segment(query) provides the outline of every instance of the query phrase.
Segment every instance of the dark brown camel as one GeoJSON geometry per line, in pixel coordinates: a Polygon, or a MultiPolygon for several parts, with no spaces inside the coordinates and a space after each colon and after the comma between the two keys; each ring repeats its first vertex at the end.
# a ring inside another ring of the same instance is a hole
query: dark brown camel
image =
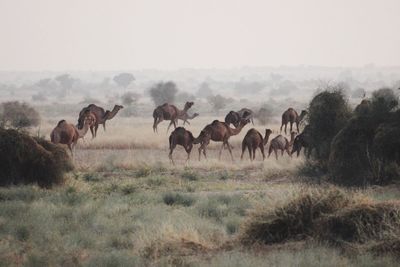
{"type": "Polygon", "coordinates": [[[245,108],[243,108],[237,112],[235,111],[231,111],[226,115],[224,120],[228,125],[233,124],[235,128],[238,127],[239,124],[242,119],[246,119],[251,120],[252,124],[254,125],[253,119],[254,115],[253,111],[249,109],[245,108]]]}
{"type": "Polygon", "coordinates": [[[290,157],[291,157],[290,148],[294,141],[294,136],[297,134],[294,132],[291,133],[291,138],[290,143],[287,138],[281,135],[276,136],[276,137],[271,140],[269,149],[268,158],[272,152],[273,151],[274,151],[276,158],[277,159],[278,159],[278,155],[277,151],[280,150],[281,150],[281,155],[283,156],[285,150],[290,157]]]}
{"type": "Polygon", "coordinates": [[[294,122],[296,124],[297,132],[299,132],[299,125],[303,118],[307,115],[307,111],[303,110],[302,111],[299,117],[298,113],[292,108],[287,109],[282,115],[282,123],[280,128],[280,132],[282,132],[282,127],[285,126],[284,131],[286,135],[287,133],[287,124],[290,123],[290,132],[292,132],[292,127],[294,122]]]}
{"type": "Polygon", "coordinates": [[[169,157],[172,163],[175,165],[172,155],[174,149],[175,149],[176,145],[180,145],[184,147],[184,148],[187,153],[187,157],[186,162],[190,159],[190,154],[193,147],[193,142],[195,138],[191,132],[182,127],[177,127],[171,134],[169,138],[169,149],[170,147],[169,157]]]}
{"type": "Polygon", "coordinates": [[[293,143],[291,154],[297,153],[297,156],[298,158],[302,148],[304,148],[304,151],[307,157],[309,157],[311,152],[309,148],[310,147],[309,126],[307,125],[304,129],[302,133],[296,136],[293,143]]]}
{"type": "Polygon", "coordinates": [[[104,125],[103,126],[104,132],[106,129],[106,121],[111,119],[115,117],[115,115],[124,107],[120,105],[115,105],[112,111],[107,110],[106,112],[102,107],[96,106],[95,104],[91,104],[87,107],[83,108],[79,114],[78,123],[78,127],[80,130],[83,126],[83,122],[82,118],[84,118],[84,113],[88,111],[92,112],[96,117],[96,121],[94,125],[90,128],[92,134],[92,138],[95,138],[97,135],[97,131],[100,124],[104,125]]]}
{"type": "Polygon", "coordinates": [[[174,125],[174,129],[176,126],[179,116],[180,116],[185,113],[193,106],[194,102],[186,102],[183,110],[179,110],[175,105],[171,105],[167,103],[164,103],[164,104],[157,107],[153,112],[154,123],[153,124],[153,131],[158,133],[157,128],[158,124],[162,122],[164,120],[169,120],[171,121],[167,129],[167,133],[171,125],[174,125]]]}
{"type": "Polygon", "coordinates": [[[219,152],[219,159],[221,158],[222,150],[225,146],[227,147],[231,156],[232,160],[234,160],[232,155],[231,146],[228,141],[231,136],[239,134],[243,127],[250,121],[246,120],[242,120],[237,128],[230,128],[227,123],[216,120],[209,124],[203,129],[199,135],[194,141],[193,143],[196,144],[200,143],[201,145],[199,149],[198,148],[199,154],[199,161],[201,157],[202,150],[204,155],[206,158],[206,148],[210,141],[211,140],[217,142],[223,142],[219,152]]]}
{"type": "Polygon", "coordinates": [[[265,137],[263,138],[260,132],[259,133],[256,129],[252,128],[247,133],[242,142],[242,150],[241,159],[243,159],[243,155],[246,148],[248,149],[250,159],[252,162],[255,158],[255,153],[257,148],[260,148],[263,157],[263,161],[265,158],[264,147],[268,142],[269,137],[272,132],[270,129],[266,129],[265,133],[265,137]]]}

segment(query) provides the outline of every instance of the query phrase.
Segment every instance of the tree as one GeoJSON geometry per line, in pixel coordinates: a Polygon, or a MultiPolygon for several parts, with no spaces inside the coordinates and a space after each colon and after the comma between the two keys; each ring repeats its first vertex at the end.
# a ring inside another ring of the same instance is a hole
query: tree
{"type": "Polygon", "coordinates": [[[17,129],[26,128],[39,125],[40,121],[40,117],[38,112],[32,107],[25,103],[21,103],[17,101],[11,102],[5,102],[1,104],[0,109],[0,127],[5,128],[12,128],[17,129]]]}
{"type": "Polygon", "coordinates": [[[113,77],[114,82],[118,84],[117,85],[125,89],[135,80],[134,76],[130,73],[121,73],[113,77]]]}
{"type": "Polygon", "coordinates": [[[211,104],[214,111],[218,114],[221,109],[225,108],[227,104],[229,101],[229,99],[222,96],[218,94],[218,95],[213,96],[213,95],[208,97],[207,99],[210,103],[211,104]]]}
{"type": "Polygon", "coordinates": [[[61,87],[60,97],[65,97],[68,93],[68,92],[72,87],[74,83],[76,80],[73,78],[68,74],[63,74],[56,77],[55,80],[58,81],[61,87]]]}
{"type": "Polygon", "coordinates": [[[131,92],[125,92],[121,97],[121,98],[123,105],[129,106],[137,102],[140,96],[139,94],[131,92]]]}
{"type": "Polygon", "coordinates": [[[150,91],[150,95],[155,105],[157,106],[161,105],[165,103],[173,103],[175,100],[176,95],[178,91],[177,87],[175,83],[171,81],[169,81],[165,83],[164,82],[160,82],[151,87],[149,91],[150,91]]]}
{"type": "Polygon", "coordinates": [[[197,97],[206,98],[212,95],[212,91],[208,83],[206,82],[202,82],[204,83],[201,83],[198,90],[196,94],[197,97]]]}

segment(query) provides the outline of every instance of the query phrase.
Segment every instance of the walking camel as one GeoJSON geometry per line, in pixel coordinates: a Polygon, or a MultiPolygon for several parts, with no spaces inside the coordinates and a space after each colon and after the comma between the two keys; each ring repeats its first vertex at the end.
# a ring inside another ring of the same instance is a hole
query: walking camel
{"type": "Polygon", "coordinates": [[[184,148],[187,153],[187,157],[186,162],[190,159],[190,154],[193,147],[193,142],[195,138],[191,132],[182,127],[177,127],[171,134],[169,138],[169,149],[170,147],[169,157],[173,165],[174,164],[175,165],[172,155],[174,149],[175,149],[176,145],[180,145],[184,147],[184,148]]]}
{"type": "Polygon", "coordinates": [[[63,144],[67,145],[71,153],[72,158],[73,156],[73,149],[76,145],[79,139],[84,137],[88,131],[90,127],[94,124],[94,118],[91,116],[87,116],[82,120],[84,121],[82,130],[78,128],[72,124],[68,123],[64,120],[59,121],[56,127],[52,131],[50,135],[51,142],[57,144],[63,144]]]}
{"type": "Polygon", "coordinates": [[[185,125],[187,123],[189,126],[190,124],[188,120],[191,120],[200,115],[198,114],[200,113],[194,113],[193,115],[189,115],[186,111],[185,113],[179,115],[178,118],[178,119],[183,120],[183,125],[185,125]]]}
{"type": "Polygon", "coordinates": [[[193,144],[201,144],[198,150],[199,152],[199,162],[201,158],[201,151],[206,159],[206,148],[210,142],[210,140],[217,142],[223,142],[219,152],[219,159],[221,159],[222,149],[226,146],[228,149],[233,162],[234,159],[232,153],[231,146],[229,143],[229,138],[240,133],[243,128],[249,121],[247,120],[242,120],[237,128],[230,128],[227,123],[216,120],[215,119],[212,123],[207,125],[201,132],[198,137],[194,140],[193,144]]]}
{"type": "Polygon", "coordinates": [[[97,135],[97,131],[100,124],[104,125],[103,126],[104,131],[106,131],[106,121],[109,120],[113,119],[119,111],[119,110],[123,109],[123,105],[114,105],[114,107],[112,111],[107,110],[106,112],[102,107],[100,107],[94,104],[90,104],[90,105],[82,109],[79,114],[78,123],[78,127],[80,130],[83,126],[83,123],[84,113],[88,111],[92,112],[96,117],[96,122],[90,128],[92,134],[92,138],[95,138],[97,135]]]}
{"type": "Polygon", "coordinates": [[[270,129],[266,129],[264,139],[260,132],[253,128],[246,133],[246,135],[242,142],[242,147],[241,160],[243,159],[243,155],[246,148],[248,149],[250,159],[252,162],[255,158],[255,153],[257,148],[260,148],[262,155],[264,161],[265,158],[264,147],[268,142],[269,137],[272,132],[270,129]]]}
{"type": "Polygon", "coordinates": [[[272,152],[273,151],[274,151],[276,158],[277,160],[278,158],[278,150],[281,150],[281,153],[282,157],[285,151],[286,151],[289,156],[291,157],[290,148],[292,145],[294,141],[294,138],[296,134],[296,132],[291,132],[291,138],[290,143],[287,138],[281,135],[276,136],[276,137],[271,140],[269,149],[268,156],[269,157],[272,152]]]}
{"type": "Polygon", "coordinates": [[[296,124],[297,132],[299,132],[299,125],[303,118],[307,115],[307,111],[303,110],[302,111],[299,117],[298,113],[292,108],[287,109],[282,115],[282,121],[280,129],[280,132],[282,132],[282,127],[285,126],[284,131],[286,135],[287,133],[287,124],[290,123],[290,132],[292,132],[292,127],[294,122],[296,124]]]}
{"type": "Polygon", "coordinates": [[[194,102],[186,102],[183,110],[179,110],[175,105],[173,105],[166,103],[157,107],[153,112],[154,123],[153,124],[153,130],[154,132],[158,132],[157,126],[160,123],[164,120],[169,120],[171,121],[167,129],[167,133],[168,132],[171,125],[174,125],[174,128],[176,128],[177,120],[178,122],[179,117],[186,113],[194,104],[194,102]]]}

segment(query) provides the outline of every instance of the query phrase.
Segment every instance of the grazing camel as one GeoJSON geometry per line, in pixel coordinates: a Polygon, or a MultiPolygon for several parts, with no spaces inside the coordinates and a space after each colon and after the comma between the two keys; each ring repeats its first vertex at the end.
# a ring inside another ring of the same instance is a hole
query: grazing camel
{"type": "Polygon", "coordinates": [[[187,153],[187,157],[186,162],[190,159],[190,154],[193,147],[193,142],[195,138],[191,132],[182,127],[177,127],[171,134],[169,138],[169,149],[170,147],[169,157],[172,163],[175,165],[172,155],[174,149],[175,149],[176,145],[180,145],[184,147],[184,148],[187,153]]]}
{"type": "Polygon", "coordinates": [[[84,121],[84,125],[82,129],[78,129],[77,127],[72,124],[68,123],[64,120],[59,121],[57,125],[50,134],[51,142],[57,144],[63,144],[67,145],[73,157],[73,149],[77,143],[79,138],[83,138],[85,136],[89,129],[94,123],[92,116],[87,116],[83,119],[84,121]]]}
{"type": "Polygon", "coordinates": [[[100,123],[101,124],[103,125],[104,132],[106,129],[106,121],[111,119],[115,117],[115,115],[124,107],[121,105],[115,105],[112,111],[107,110],[106,112],[102,107],[96,106],[95,104],[91,104],[87,107],[83,108],[79,114],[78,123],[78,127],[80,130],[83,126],[83,123],[84,113],[88,111],[91,111],[96,117],[96,121],[92,127],[91,125],[92,138],[95,138],[97,135],[97,131],[100,123]]]}
{"type": "Polygon", "coordinates": [[[282,132],[282,127],[285,126],[284,130],[286,135],[287,133],[287,124],[290,123],[290,132],[292,132],[292,127],[294,122],[295,123],[297,128],[297,132],[299,132],[299,125],[303,118],[307,115],[307,111],[303,110],[302,111],[299,117],[298,113],[292,108],[287,109],[282,115],[282,123],[280,128],[280,132],[282,132]]]}
{"type": "Polygon", "coordinates": [[[224,120],[228,125],[233,124],[236,129],[242,119],[249,119],[252,123],[254,125],[253,119],[254,115],[253,111],[249,109],[245,108],[243,108],[237,112],[235,111],[231,111],[226,115],[224,120]]]}
{"type": "Polygon", "coordinates": [[[278,155],[277,151],[280,150],[281,150],[281,155],[283,156],[285,150],[290,157],[291,157],[291,154],[289,150],[294,141],[294,138],[296,134],[297,133],[293,132],[291,134],[291,138],[290,143],[287,139],[287,138],[281,135],[276,136],[276,137],[271,140],[269,149],[268,158],[272,152],[273,151],[274,151],[276,158],[277,159],[278,159],[278,155]]]}
{"type": "Polygon", "coordinates": [[[169,120],[171,121],[167,129],[167,133],[168,132],[171,125],[174,125],[174,129],[176,126],[179,116],[181,116],[187,112],[194,104],[194,102],[186,102],[183,110],[179,110],[175,105],[171,105],[167,103],[164,103],[164,104],[157,107],[153,112],[154,123],[153,124],[153,130],[154,132],[158,132],[157,127],[157,125],[163,121],[164,120],[169,120]]]}
{"type": "Polygon", "coordinates": [[[260,148],[263,157],[263,161],[265,158],[264,147],[268,142],[269,137],[272,132],[270,129],[266,129],[265,133],[265,137],[263,138],[260,132],[259,133],[256,129],[252,128],[247,133],[242,142],[242,150],[241,159],[243,159],[243,155],[246,148],[248,149],[250,159],[252,162],[255,158],[255,153],[257,148],[260,148]]]}
{"type": "Polygon", "coordinates": [[[311,152],[309,148],[310,147],[309,132],[309,126],[307,125],[304,129],[302,133],[296,136],[293,143],[291,154],[297,153],[297,156],[298,158],[302,148],[304,148],[305,153],[308,158],[311,152]]]}
{"type": "Polygon", "coordinates": [[[186,123],[190,125],[189,121],[187,120],[191,120],[200,115],[198,114],[200,113],[194,113],[194,114],[190,116],[188,113],[185,113],[181,115],[177,118],[184,121],[183,124],[184,126],[186,123]]]}
{"type": "Polygon", "coordinates": [[[231,149],[231,146],[228,141],[231,136],[239,134],[243,127],[250,121],[246,120],[242,120],[237,128],[230,128],[227,123],[216,120],[209,124],[203,129],[199,135],[194,141],[193,143],[196,144],[200,143],[201,145],[199,149],[198,148],[199,154],[199,162],[200,160],[202,150],[206,159],[206,148],[210,141],[211,140],[217,142],[223,142],[219,152],[219,159],[221,158],[222,150],[225,146],[228,148],[230,154],[233,162],[233,157],[231,149]]]}

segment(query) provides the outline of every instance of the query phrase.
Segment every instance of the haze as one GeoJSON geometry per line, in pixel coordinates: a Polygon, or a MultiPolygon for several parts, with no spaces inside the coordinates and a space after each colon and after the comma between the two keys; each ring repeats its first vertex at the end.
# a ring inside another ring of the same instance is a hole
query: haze
{"type": "Polygon", "coordinates": [[[150,68],[163,69],[194,68],[229,68],[245,66],[313,65],[350,67],[373,63],[381,66],[400,65],[400,15],[400,0],[373,1],[349,0],[333,1],[307,0],[303,1],[253,1],[211,0],[193,1],[183,0],[161,1],[109,1],[89,0],[85,1],[23,0],[0,0],[0,30],[1,34],[0,57],[0,70],[57,70],[113,70],[150,68]]]}

